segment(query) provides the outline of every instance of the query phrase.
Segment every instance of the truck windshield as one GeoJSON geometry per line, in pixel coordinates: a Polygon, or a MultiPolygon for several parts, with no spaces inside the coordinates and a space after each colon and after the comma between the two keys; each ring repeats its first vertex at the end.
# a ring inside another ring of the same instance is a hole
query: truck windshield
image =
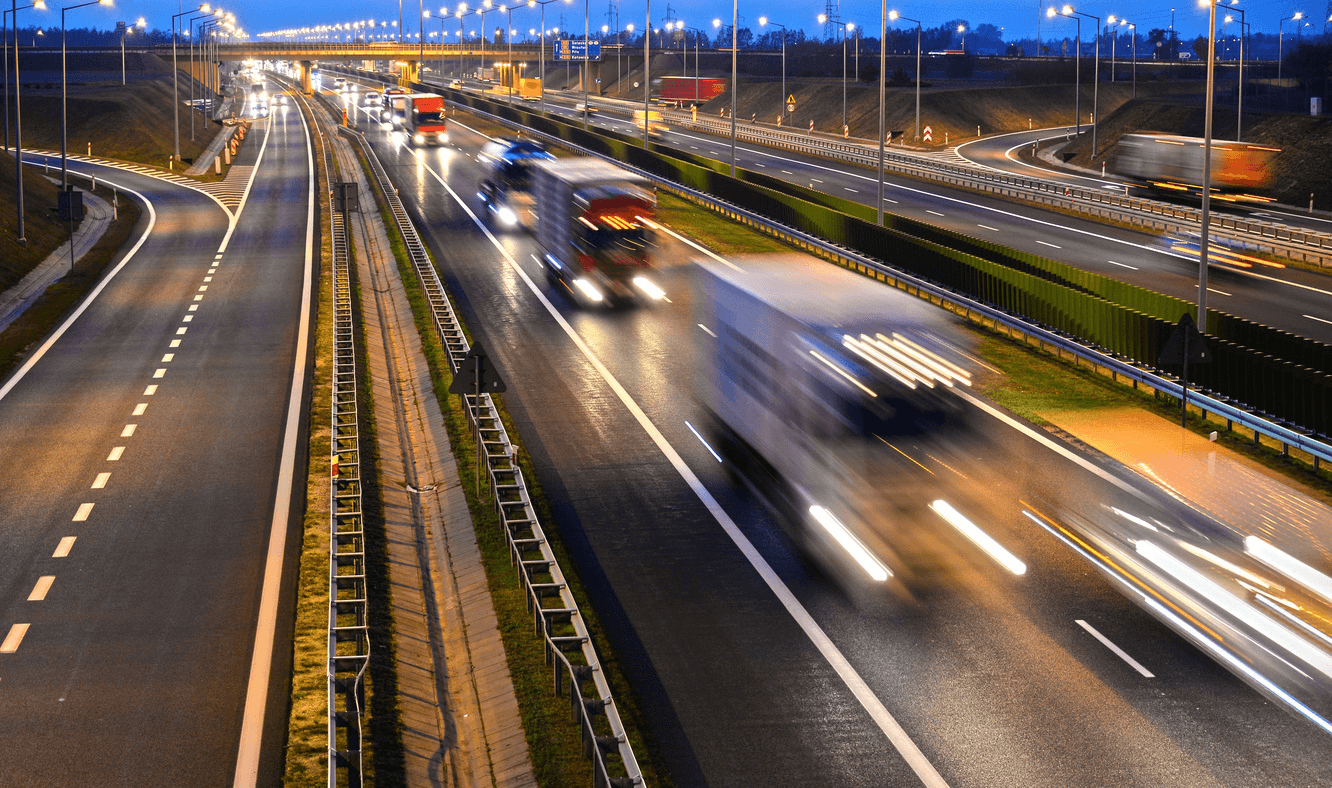
{"type": "Polygon", "coordinates": [[[647,239],[642,227],[620,230],[605,228],[592,229],[584,227],[580,235],[581,244],[591,251],[631,253],[638,254],[645,250],[647,239]]]}
{"type": "Polygon", "coordinates": [[[416,115],[418,125],[425,125],[442,124],[445,120],[445,116],[443,112],[417,112],[416,115]]]}

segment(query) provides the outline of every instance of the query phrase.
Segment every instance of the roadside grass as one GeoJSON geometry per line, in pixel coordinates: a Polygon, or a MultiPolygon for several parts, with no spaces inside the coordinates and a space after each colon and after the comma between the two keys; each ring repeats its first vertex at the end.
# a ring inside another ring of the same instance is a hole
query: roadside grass
{"type": "Polygon", "coordinates": [[[13,155],[7,153],[0,156],[0,292],[15,285],[67,239],[68,227],[57,219],[53,210],[57,205],[58,187],[42,177],[40,171],[29,167],[24,171],[24,233],[27,243],[19,244],[17,229],[17,183],[13,155]]]}
{"type": "MultiPolygon", "coordinates": [[[[112,222],[98,242],[75,264],[73,271],[54,283],[0,334],[0,380],[22,363],[28,355],[77,305],[101,280],[113,262],[119,259],[128,241],[133,237],[142,213],[141,207],[132,200],[121,198],[119,202],[118,219],[112,222]]],[[[95,193],[109,201],[113,198],[109,189],[100,184],[95,193]]]]}
{"type": "MultiPolygon", "coordinates": [[[[535,635],[518,571],[510,562],[508,545],[494,507],[488,479],[482,474],[480,497],[476,493],[476,447],[471,428],[458,397],[447,394],[452,378],[445,350],[434,328],[427,300],[377,185],[373,186],[421,339],[435,394],[440,403],[479,544],[529,750],[538,784],[546,788],[592,784],[591,764],[582,754],[580,731],[570,718],[568,699],[556,696],[552,689],[552,668],[545,663],[544,641],[535,635]]],[[[518,431],[497,397],[501,420],[519,447],[518,462],[551,545],[580,608],[647,781],[653,785],[668,785],[654,764],[643,733],[646,727],[623,670],[618,664],[573,567],[572,559],[560,538],[529,457],[517,439],[518,431]]]]}

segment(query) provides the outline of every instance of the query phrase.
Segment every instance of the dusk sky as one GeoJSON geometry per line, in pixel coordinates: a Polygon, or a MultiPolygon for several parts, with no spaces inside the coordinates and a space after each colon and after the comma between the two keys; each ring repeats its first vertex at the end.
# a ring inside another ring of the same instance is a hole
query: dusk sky
{"type": "MultiPolygon", "coordinates": [[[[233,4],[222,0],[224,9],[234,12],[244,29],[252,34],[277,29],[335,23],[366,18],[398,20],[398,3],[331,0],[274,3],[239,0],[233,4]]],[[[988,23],[1004,28],[1005,40],[1034,37],[1042,4],[1034,0],[974,0],[954,3],[919,0],[892,0],[888,8],[921,20],[928,27],[961,18],[972,26],[988,23]]],[[[183,8],[179,0],[116,0],[116,8],[93,6],[69,13],[69,26],[113,27],[116,20],[133,20],[143,15],[151,28],[170,29],[170,16],[183,8]]],[[[803,27],[809,35],[821,30],[815,17],[825,10],[826,0],[741,0],[740,26],[758,29],[758,17],[765,16],[792,29],[803,27]]],[[[1278,20],[1301,10],[1310,26],[1303,28],[1304,35],[1321,33],[1328,14],[1327,0],[1240,0],[1253,31],[1276,33],[1278,20]]],[[[1170,0],[1102,0],[1073,6],[1079,11],[1104,18],[1112,14],[1137,24],[1143,33],[1153,28],[1169,28],[1172,18],[1170,0]]],[[[684,20],[688,26],[711,30],[713,18],[724,14],[728,22],[731,6],[717,0],[652,0],[653,25],[661,25],[668,17],[684,20]]],[[[880,3],[873,0],[842,0],[840,18],[867,27],[866,35],[878,36],[880,3]]],[[[1175,4],[1175,27],[1184,38],[1205,33],[1207,12],[1193,1],[1175,4]]],[[[584,2],[576,0],[568,4],[556,2],[546,7],[547,26],[558,26],[561,13],[568,28],[582,30],[584,2]]],[[[646,7],[644,0],[622,0],[619,4],[620,26],[632,23],[641,31],[646,7]]],[[[1042,38],[1071,37],[1075,24],[1066,20],[1048,20],[1041,16],[1042,38]]],[[[592,27],[597,30],[608,21],[609,0],[589,0],[592,27]]],[[[26,11],[21,15],[21,24],[59,25],[59,14],[26,11]]],[[[538,24],[538,12],[524,6],[514,12],[514,26],[523,31],[538,24]]],[[[408,31],[414,30],[420,1],[405,0],[403,15],[408,31]]],[[[1287,21],[1284,28],[1289,36],[1295,33],[1297,22],[1287,21]]],[[[1084,34],[1090,34],[1090,23],[1084,19],[1084,34]]],[[[426,4],[432,12],[438,12],[439,5],[426,4]]],[[[55,0],[50,7],[58,9],[62,0],[55,0]]]]}

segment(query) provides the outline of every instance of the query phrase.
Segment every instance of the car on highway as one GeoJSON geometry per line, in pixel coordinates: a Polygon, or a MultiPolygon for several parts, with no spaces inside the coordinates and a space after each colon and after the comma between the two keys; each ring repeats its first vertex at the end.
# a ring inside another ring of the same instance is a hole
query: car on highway
{"type": "Polygon", "coordinates": [[[269,105],[265,102],[257,102],[251,105],[250,113],[251,117],[256,119],[268,117],[270,112],[269,105]]]}
{"type": "Polygon", "coordinates": [[[453,89],[462,89],[463,85],[462,81],[459,79],[454,79],[449,83],[449,87],[453,89]]]}
{"type": "Polygon", "coordinates": [[[345,89],[346,83],[345,79],[339,77],[334,79],[333,84],[333,90],[340,92],[345,89]]]}
{"type": "Polygon", "coordinates": [[[286,106],[288,103],[288,96],[284,93],[278,93],[273,95],[272,104],[280,106],[286,106]]]}
{"type": "Polygon", "coordinates": [[[383,102],[382,96],[378,91],[370,90],[363,94],[362,100],[362,104],[368,107],[372,107],[381,106],[383,102]]]}
{"type": "Polygon", "coordinates": [[[598,111],[596,105],[589,103],[579,102],[574,105],[574,110],[580,112],[595,113],[598,111]]]}

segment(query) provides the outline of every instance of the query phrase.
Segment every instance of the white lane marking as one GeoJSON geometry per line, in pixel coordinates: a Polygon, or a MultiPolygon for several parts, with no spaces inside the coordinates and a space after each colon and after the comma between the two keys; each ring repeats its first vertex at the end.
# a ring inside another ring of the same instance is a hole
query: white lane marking
{"type": "Polygon", "coordinates": [[[132,437],[137,427],[137,424],[128,424],[122,429],[121,437],[132,437]]]}
{"type": "Polygon", "coordinates": [[[1149,671],[1134,659],[1089,624],[1083,620],[1076,620],[1076,623],[1143,676],[1147,678],[1153,678],[1154,674],[1149,671]]]}
{"type": "Polygon", "coordinates": [[[151,201],[138,192],[106,180],[102,181],[137,197],[147,206],[149,213],[148,225],[138,240],[116,267],[99,282],[81,303],[78,307],[5,384],[0,387],[0,401],[26,376],[29,371],[66,332],[135,255],[153,231],[156,221],[156,212],[151,201]]]}
{"type": "Polygon", "coordinates": [[[202,285],[198,288],[199,292],[203,292],[207,290],[208,289],[208,285],[202,285]]]}
{"type": "Polygon", "coordinates": [[[194,298],[195,301],[200,301],[204,298],[203,297],[202,295],[195,295],[194,298]]]}
{"type": "Polygon", "coordinates": [[[181,340],[175,339],[170,341],[169,348],[177,348],[181,345],[181,340]]]}
{"type": "Polygon", "coordinates": [[[838,648],[734,522],[630,395],[518,263],[457,194],[420,154],[416,153],[418,159],[478,227],[621,401],[737,547],[871,718],[925,785],[931,788],[947,788],[947,784],[838,648]]]}
{"type": "Polygon", "coordinates": [[[214,266],[209,268],[208,273],[211,274],[215,274],[217,270],[217,268],[215,264],[214,266]]]}
{"type": "Polygon", "coordinates": [[[187,331],[187,327],[178,327],[177,331],[176,332],[177,335],[182,335],[186,333],[187,331]]]}
{"type": "Polygon", "coordinates": [[[780,172],[781,172],[788,175],[793,175],[794,173],[790,171],[786,170],[780,170],[780,172]]]}
{"type": "Polygon", "coordinates": [[[724,462],[720,456],[703,437],[693,425],[687,420],[685,422],[686,425],[694,435],[705,447],[709,452],[719,463],[724,462]]]}
{"type": "Polygon", "coordinates": [[[55,579],[55,576],[40,576],[31,592],[27,598],[27,601],[43,601],[47,595],[55,579]]]}
{"type": "Polygon", "coordinates": [[[138,403],[135,407],[131,415],[138,416],[143,415],[147,407],[147,403],[138,403]]]}
{"type": "Polygon", "coordinates": [[[3,642],[0,642],[0,653],[15,653],[23,639],[30,626],[28,623],[15,623],[10,629],[3,642]]]}
{"type": "MultiPolygon", "coordinates": [[[[193,318],[193,315],[188,314],[182,318],[182,322],[192,322],[193,318]]],[[[179,330],[178,333],[180,333],[179,330]]]]}
{"type": "Polygon", "coordinates": [[[212,277],[210,276],[205,276],[203,279],[204,282],[210,282],[212,281],[212,277]]]}
{"type": "MultiPolygon", "coordinates": [[[[295,464],[300,435],[302,405],[305,379],[304,373],[309,353],[310,294],[312,289],[315,206],[316,187],[312,140],[303,113],[297,113],[301,120],[306,142],[308,177],[307,223],[300,317],[291,388],[289,398],[275,503],[270,531],[253,653],[251,661],[233,784],[234,788],[251,788],[257,785],[264,718],[274,651],[286,540],[295,476],[295,464]]],[[[238,210],[242,210],[249,194],[249,186],[238,210]]]]}
{"type": "Polygon", "coordinates": [[[109,480],[111,474],[108,472],[102,472],[97,474],[95,479],[91,486],[91,489],[101,489],[105,488],[109,480]]]}
{"type": "Polygon", "coordinates": [[[824,181],[820,179],[814,178],[810,179],[814,182],[823,183],[824,181]]]}
{"type": "Polygon", "coordinates": [[[158,384],[153,384],[147,386],[144,392],[144,396],[154,396],[158,388],[158,384]]]}
{"type": "Polygon", "coordinates": [[[1035,241],[1039,244],[1058,249],[1062,249],[1062,247],[1055,244],[1039,240],[1035,241]]]}
{"type": "Polygon", "coordinates": [[[884,202],[887,203],[894,204],[898,204],[898,201],[894,200],[890,198],[884,198],[884,202]]]}
{"type": "MultiPolygon", "coordinates": [[[[1209,292],[1224,296],[1231,296],[1233,294],[1218,290],[1208,287],[1207,290],[1209,292]]],[[[1199,285],[1193,284],[1194,289],[1198,289],[1199,285]]]]}
{"type": "Polygon", "coordinates": [[[1306,314],[1303,315],[1303,317],[1319,322],[1328,324],[1332,324],[1332,320],[1330,320],[1306,314]]]}
{"type": "Polygon", "coordinates": [[[844,190],[854,193],[860,193],[855,189],[853,189],[849,187],[844,187],[843,186],[844,190]]]}
{"type": "Polygon", "coordinates": [[[83,522],[87,520],[94,507],[95,503],[81,503],[72,519],[72,522],[83,522]]]}
{"type": "Polygon", "coordinates": [[[193,312],[197,311],[198,307],[198,305],[197,304],[193,304],[188,307],[188,311],[193,312]]]}
{"type": "Polygon", "coordinates": [[[161,363],[170,363],[174,358],[174,354],[168,353],[163,356],[161,363]]]}
{"type": "Polygon", "coordinates": [[[158,379],[163,378],[167,370],[164,368],[159,368],[154,372],[153,377],[154,379],[158,379]]]}
{"type": "Polygon", "coordinates": [[[706,326],[700,323],[696,325],[710,336],[717,339],[717,335],[706,326]]]}
{"type": "Polygon", "coordinates": [[[112,449],[107,458],[107,462],[119,461],[123,455],[126,447],[122,446],[117,446],[112,449]]]}
{"type": "Polygon", "coordinates": [[[1001,231],[997,228],[991,227],[983,224],[977,224],[977,226],[984,229],[992,231],[999,232],[1001,231]]]}
{"type": "Polygon", "coordinates": [[[945,214],[935,211],[927,209],[926,212],[937,216],[943,217],[946,215],[945,214]]]}
{"type": "Polygon", "coordinates": [[[765,167],[765,169],[767,165],[765,165],[759,162],[754,162],[755,166],[761,167],[765,167]]]}
{"type": "Polygon", "coordinates": [[[76,536],[66,536],[61,539],[52,556],[54,558],[63,558],[68,556],[76,540],[76,536]]]}
{"type": "Polygon", "coordinates": [[[1121,267],[1132,270],[1140,270],[1137,267],[1121,263],[1111,260],[1107,260],[1108,263],[1121,267]]]}

